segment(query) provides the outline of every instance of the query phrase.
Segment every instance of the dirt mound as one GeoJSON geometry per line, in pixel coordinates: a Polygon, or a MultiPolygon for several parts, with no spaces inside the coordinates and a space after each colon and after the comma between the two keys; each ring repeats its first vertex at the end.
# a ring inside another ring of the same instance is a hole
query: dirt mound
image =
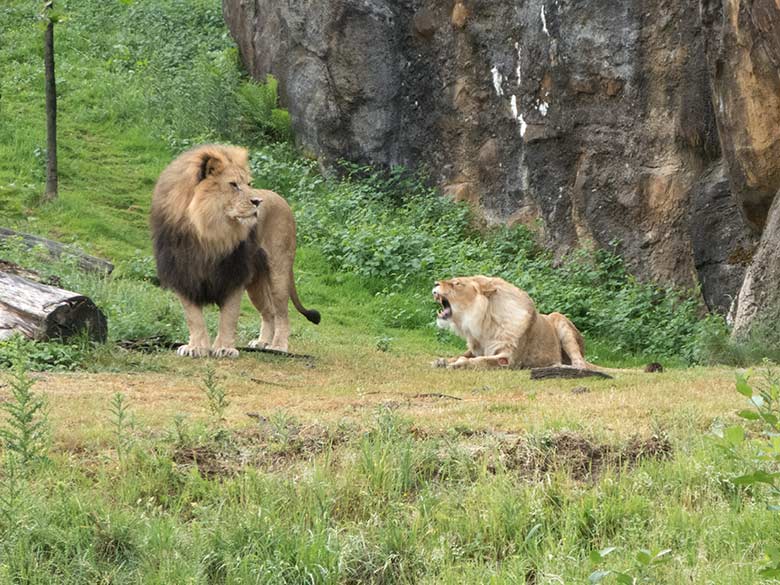
{"type": "Polygon", "coordinates": [[[535,477],[560,470],[564,471],[579,481],[589,481],[597,477],[607,469],[622,470],[630,469],[643,460],[652,459],[667,459],[671,457],[673,449],[669,439],[663,436],[653,435],[647,438],[634,437],[623,445],[598,442],[591,438],[569,431],[565,431],[538,439],[521,439],[506,451],[506,465],[511,469],[518,470],[521,474],[535,477]]]}

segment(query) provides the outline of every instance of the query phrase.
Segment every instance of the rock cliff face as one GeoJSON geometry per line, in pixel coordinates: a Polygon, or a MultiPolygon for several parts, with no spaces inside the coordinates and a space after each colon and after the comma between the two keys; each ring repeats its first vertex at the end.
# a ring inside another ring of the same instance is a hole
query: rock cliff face
{"type": "Polygon", "coordinates": [[[619,250],[640,277],[683,286],[699,285],[709,307],[725,312],[737,295],[780,182],[780,2],[770,0],[511,0],[223,0],[225,16],[250,72],[260,79],[270,72],[279,79],[283,102],[290,110],[299,143],[327,164],[342,158],[382,165],[425,166],[449,195],[477,204],[492,221],[540,225],[546,239],[561,254],[578,245],[619,243],[619,250]]]}

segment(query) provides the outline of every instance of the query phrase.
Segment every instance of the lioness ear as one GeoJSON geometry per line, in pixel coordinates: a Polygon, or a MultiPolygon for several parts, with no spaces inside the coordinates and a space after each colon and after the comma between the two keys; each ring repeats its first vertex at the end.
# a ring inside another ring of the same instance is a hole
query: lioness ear
{"type": "Polygon", "coordinates": [[[487,284],[482,284],[480,287],[482,294],[489,297],[493,295],[497,290],[497,289],[493,284],[489,284],[485,283],[487,284]]]}
{"type": "Polygon", "coordinates": [[[497,287],[496,286],[491,279],[486,278],[482,277],[476,277],[476,279],[480,292],[484,295],[489,297],[497,291],[497,287]]]}
{"type": "Polygon", "coordinates": [[[207,177],[215,175],[221,172],[224,168],[224,162],[219,158],[207,154],[202,159],[199,180],[201,181],[207,178],[207,177]]]}

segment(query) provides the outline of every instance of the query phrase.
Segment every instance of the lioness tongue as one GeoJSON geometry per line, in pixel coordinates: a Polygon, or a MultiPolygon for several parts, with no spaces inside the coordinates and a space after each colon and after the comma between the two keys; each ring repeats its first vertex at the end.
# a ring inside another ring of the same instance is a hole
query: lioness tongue
{"type": "Polygon", "coordinates": [[[450,317],[452,313],[452,312],[450,307],[444,307],[437,315],[437,317],[445,319],[450,317]]]}

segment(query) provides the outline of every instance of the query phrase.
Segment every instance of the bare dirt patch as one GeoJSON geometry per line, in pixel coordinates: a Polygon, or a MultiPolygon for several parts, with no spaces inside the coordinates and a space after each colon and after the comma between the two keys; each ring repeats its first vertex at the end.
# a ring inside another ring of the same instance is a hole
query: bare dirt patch
{"type": "Polygon", "coordinates": [[[573,432],[565,431],[538,439],[525,439],[518,441],[507,451],[505,464],[510,468],[530,477],[537,477],[556,471],[562,470],[578,481],[591,481],[599,476],[606,470],[624,471],[633,468],[642,461],[651,459],[666,460],[673,456],[673,448],[669,439],[663,436],[653,435],[646,438],[634,437],[624,444],[601,443],[591,438],[573,432]]]}
{"type": "Polygon", "coordinates": [[[231,433],[223,433],[207,443],[176,445],[171,459],[178,465],[187,467],[194,466],[204,477],[211,478],[234,475],[247,468],[255,468],[269,471],[280,470],[299,462],[309,460],[328,449],[339,447],[353,438],[351,429],[340,428],[333,429],[320,425],[300,425],[295,423],[273,424],[267,419],[259,415],[254,415],[258,420],[258,426],[231,433]]]}
{"type": "MultiPolygon", "coordinates": [[[[592,482],[608,470],[620,473],[630,470],[645,460],[669,460],[673,455],[673,445],[665,436],[634,437],[619,444],[601,442],[591,437],[569,431],[540,436],[498,431],[469,432],[458,433],[460,448],[470,459],[487,461],[487,468],[496,472],[501,468],[536,481],[548,473],[563,472],[577,482],[592,482]]],[[[268,471],[281,471],[298,463],[310,461],[327,450],[332,450],[335,458],[355,446],[368,430],[363,428],[329,428],[321,425],[277,424],[260,415],[257,426],[230,433],[206,443],[175,446],[172,457],[175,463],[184,467],[195,466],[204,477],[212,478],[235,475],[248,467],[268,471]]],[[[417,442],[442,440],[442,435],[412,426],[408,431],[417,442]]],[[[447,457],[444,449],[441,457],[447,457]]]]}

